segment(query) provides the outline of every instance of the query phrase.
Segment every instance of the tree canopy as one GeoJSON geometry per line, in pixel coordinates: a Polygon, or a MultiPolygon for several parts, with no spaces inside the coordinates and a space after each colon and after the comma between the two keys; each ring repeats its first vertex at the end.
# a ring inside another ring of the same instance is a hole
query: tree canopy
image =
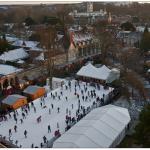
{"type": "Polygon", "coordinates": [[[133,24],[129,22],[126,22],[121,24],[121,28],[126,31],[135,31],[136,30],[133,24]]]}
{"type": "Polygon", "coordinates": [[[142,146],[142,147],[146,148],[150,147],[150,105],[149,105],[145,107],[142,111],[139,118],[139,123],[135,128],[135,136],[134,134],[137,144],[141,144],[142,146]]]}
{"type": "Polygon", "coordinates": [[[34,25],[35,23],[35,22],[31,17],[27,17],[25,20],[25,22],[27,26],[34,25]]]}

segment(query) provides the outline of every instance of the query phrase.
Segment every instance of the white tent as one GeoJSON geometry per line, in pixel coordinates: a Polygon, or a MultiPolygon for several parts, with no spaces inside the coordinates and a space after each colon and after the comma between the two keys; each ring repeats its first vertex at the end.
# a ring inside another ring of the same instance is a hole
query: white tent
{"type": "Polygon", "coordinates": [[[108,78],[110,74],[111,70],[107,67],[105,65],[101,66],[103,67],[97,68],[90,63],[88,65],[84,66],[77,72],[77,76],[81,76],[86,77],[97,79],[107,81],[108,78]]]}
{"type": "Polygon", "coordinates": [[[116,147],[121,141],[124,137],[125,136],[128,125],[131,119],[128,110],[125,108],[120,107],[112,105],[108,105],[95,109],[87,115],[70,129],[65,133],[57,140],[54,143],[53,147],[56,148],[101,148],[116,147]]]}

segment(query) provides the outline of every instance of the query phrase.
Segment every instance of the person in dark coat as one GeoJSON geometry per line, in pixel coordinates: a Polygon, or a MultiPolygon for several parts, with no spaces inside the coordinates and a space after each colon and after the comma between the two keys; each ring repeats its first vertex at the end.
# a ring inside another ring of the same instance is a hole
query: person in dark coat
{"type": "Polygon", "coordinates": [[[16,133],[17,131],[17,126],[15,124],[14,129],[16,133]]]}
{"type": "Polygon", "coordinates": [[[48,126],[48,133],[52,132],[51,131],[51,128],[49,124],[48,126]]]}
{"type": "Polygon", "coordinates": [[[25,129],[24,133],[26,139],[27,137],[27,131],[25,129]]]}

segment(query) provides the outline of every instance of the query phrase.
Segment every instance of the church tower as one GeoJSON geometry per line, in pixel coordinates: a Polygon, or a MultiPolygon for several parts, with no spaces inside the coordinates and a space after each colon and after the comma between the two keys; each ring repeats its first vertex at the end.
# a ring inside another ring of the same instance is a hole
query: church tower
{"type": "Polygon", "coordinates": [[[108,22],[110,25],[112,21],[111,13],[109,11],[108,22]]]}
{"type": "Polygon", "coordinates": [[[88,13],[93,12],[93,3],[91,2],[87,2],[87,11],[88,13]]]}

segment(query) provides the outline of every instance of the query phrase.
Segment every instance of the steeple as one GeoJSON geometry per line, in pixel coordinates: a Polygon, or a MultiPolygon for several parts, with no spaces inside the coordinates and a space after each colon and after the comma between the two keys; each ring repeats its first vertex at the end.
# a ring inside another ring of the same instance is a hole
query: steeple
{"type": "Polygon", "coordinates": [[[111,24],[112,20],[111,13],[109,11],[108,22],[109,23],[111,24]]]}

